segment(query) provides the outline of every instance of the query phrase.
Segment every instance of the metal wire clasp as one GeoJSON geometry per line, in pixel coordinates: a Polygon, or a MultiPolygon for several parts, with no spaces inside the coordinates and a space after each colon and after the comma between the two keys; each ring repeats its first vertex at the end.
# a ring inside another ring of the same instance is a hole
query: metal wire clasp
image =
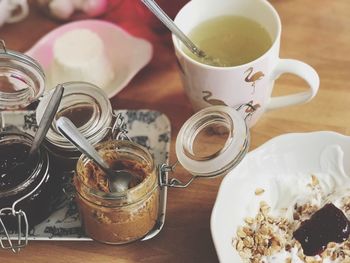
{"type": "Polygon", "coordinates": [[[112,127],[112,138],[116,139],[117,140],[127,140],[131,141],[130,137],[127,135],[128,131],[127,128],[127,124],[125,123],[125,119],[121,112],[116,115],[113,113],[114,118],[115,116],[115,121],[113,126],[112,127]]]}
{"type": "Polygon", "coordinates": [[[192,182],[196,177],[192,175],[192,176],[189,181],[188,181],[185,183],[176,178],[170,178],[169,180],[168,176],[169,172],[174,172],[176,165],[177,167],[178,161],[177,161],[172,165],[163,164],[159,166],[158,173],[159,183],[160,187],[164,187],[183,188],[187,188],[192,182]]]}
{"type": "Polygon", "coordinates": [[[2,208],[0,211],[0,226],[3,231],[5,235],[5,237],[0,237],[0,242],[1,248],[6,249],[11,249],[14,253],[19,252],[21,248],[25,247],[28,243],[28,222],[27,217],[24,211],[21,210],[17,211],[14,209],[14,205],[13,204],[12,208],[2,208]],[[2,218],[6,216],[6,217],[13,216],[17,218],[18,226],[17,240],[16,241],[12,240],[8,231],[2,219],[2,218]],[[22,232],[22,222],[24,222],[24,226],[23,233],[22,232]]]}
{"type": "Polygon", "coordinates": [[[0,44],[1,50],[2,48],[4,52],[7,53],[6,44],[5,46],[5,41],[2,39],[0,39],[0,44]]]}

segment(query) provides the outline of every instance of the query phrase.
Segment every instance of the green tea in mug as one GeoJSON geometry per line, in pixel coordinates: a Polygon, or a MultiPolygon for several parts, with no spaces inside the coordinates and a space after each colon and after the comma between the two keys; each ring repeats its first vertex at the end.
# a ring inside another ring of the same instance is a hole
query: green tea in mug
{"type": "MultiPolygon", "coordinates": [[[[222,16],[205,21],[195,27],[188,35],[193,42],[208,55],[218,61],[220,66],[228,67],[241,65],[252,61],[258,58],[266,52],[272,46],[272,40],[269,34],[263,26],[251,19],[240,16],[222,16]]],[[[204,62],[185,47],[184,48],[185,53],[192,58],[202,63],[204,62]]],[[[208,63],[206,60],[204,63],[208,63]]]]}

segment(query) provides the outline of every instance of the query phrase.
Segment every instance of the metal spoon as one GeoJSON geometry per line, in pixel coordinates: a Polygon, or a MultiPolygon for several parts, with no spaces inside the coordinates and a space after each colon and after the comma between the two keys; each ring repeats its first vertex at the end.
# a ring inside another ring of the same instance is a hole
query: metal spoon
{"type": "Polygon", "coordinates": [[[198,57],[203,60],[204,63],[210,64],[216,66],[220,66],[220,62],[218,58],[214,58],[206,54],[206,52],[202,50],[191,41],[178,27],[174,22],[159,6],[154,0],[141,0],[144,5],[177,37],[190,51],[198,57]]]}
{"type": "Polygon", "coordinates": [[[55,89],[52,95],[38,127],[38,129],[35,135],[30,149],[27,157],[24,161],[19,163],[11,168],[6,174],[17,174],[24,170],[22,169],[27,169],[27,164],[34,158],[40,147],[42,142],[43,141],[50,126],[58,109],[64,91],[64,87],[62,85],[58,85],[55,89]]]}
{"type": "Polygon", "coordinates": [[[95,149],[86,139],[79,131],[76,127],[68,118],[64,117],[60,117],[56,122],[57,127],[61,134],[73,144],[80,152],[84,154],[89,158],[93,160],[106,174],[108,179],[108,184],[110,192],[121,192],[129,189],[129,184],[133,176],[130,172],[123,170],[116,171],[112,170],[95,149]]]}
{"type": "Polygon", "coordinates": [[[59,84],[60,85],[57,85],[52,95],[41,120],[37,131],[34,137],[32,145],[29,152],[29,157],[34,155],[38,150],[47,133],[48,130],[51,125],[54,118],[56,114],[63,95],[64,90],[64,86],[59,84]]]}

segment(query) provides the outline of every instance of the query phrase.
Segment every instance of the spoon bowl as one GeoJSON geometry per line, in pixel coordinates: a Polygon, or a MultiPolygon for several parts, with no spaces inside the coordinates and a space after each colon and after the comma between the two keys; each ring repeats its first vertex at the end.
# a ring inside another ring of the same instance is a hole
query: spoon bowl
{"type": "Polygon", "coordinates": [[[105,173],[107,177],[109,190],[111,192],[122,192],[129,189],[129,185],[132,180],[133,176],[129,171],[123,170],[113,171],[109,166],[90,143],[86,139],[79,131],[75,125],[66,117],[60,117],[56,123],[58,129],[64,137],[72,143],[78,150],[96,163],[105,173]]]}

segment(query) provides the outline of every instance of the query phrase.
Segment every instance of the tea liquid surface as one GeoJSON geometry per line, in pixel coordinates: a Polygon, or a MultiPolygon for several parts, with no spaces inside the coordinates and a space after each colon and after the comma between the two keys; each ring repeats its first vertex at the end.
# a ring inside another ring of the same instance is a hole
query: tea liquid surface
{"type": "MultiPolygon", "coordinates": [[[[205,51],[210,56],[216,58],[220,61],[220,66],[235,66],[244,64],[252,61],[258,58],[266,52],[272,45],[272,40],[269,34],[263,26],[256,22],[248,18],[240,16],[221,16],[204,22],[195,27],[188,35],[191,40],[201,49],[205,51]]],[[[202,62],[201,60],[184,47],[184,50],[186,54],[197,61],[202,62]]]]}

